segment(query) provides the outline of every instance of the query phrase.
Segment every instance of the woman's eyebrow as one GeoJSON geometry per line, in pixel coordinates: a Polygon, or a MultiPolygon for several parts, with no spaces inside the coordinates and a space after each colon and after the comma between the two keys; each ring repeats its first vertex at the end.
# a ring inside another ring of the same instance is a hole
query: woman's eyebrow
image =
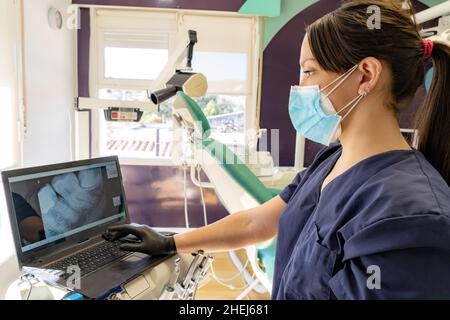
{"type": "Polygon", "coordinates": [[[313,58],[308,58],[300,62],[300,66],[303,67],[306,62],[309,61],[314,61],[317,59],[313,58]]]}

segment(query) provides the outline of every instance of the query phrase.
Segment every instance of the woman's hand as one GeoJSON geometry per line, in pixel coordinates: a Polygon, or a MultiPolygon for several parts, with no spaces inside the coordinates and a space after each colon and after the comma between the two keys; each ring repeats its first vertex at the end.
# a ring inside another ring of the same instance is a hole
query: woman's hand
{"type": "Polygon", "coordinates": [[[176,245],[173,236],[165,236],[155,231],[147,225],[129,224],[123,225],[109,227],[104,237],[109,241],[114,241],[131,234],[135,236],[138,241],[134,243],[125,243],[120,246],[120,249],[126,251],[141,252],[150,255],[158,255],[171,254],[176,252],[176,245]]]}

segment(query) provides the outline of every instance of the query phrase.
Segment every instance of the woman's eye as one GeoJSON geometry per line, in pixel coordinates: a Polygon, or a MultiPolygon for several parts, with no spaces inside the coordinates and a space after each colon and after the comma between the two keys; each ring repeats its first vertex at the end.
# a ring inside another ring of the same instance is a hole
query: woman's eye
{"type": "Polygon", "coordinates": [[[312,71],[308,70],[306,70],[303,72],[306,77],[308,77],[312,75],[312,71]]]}

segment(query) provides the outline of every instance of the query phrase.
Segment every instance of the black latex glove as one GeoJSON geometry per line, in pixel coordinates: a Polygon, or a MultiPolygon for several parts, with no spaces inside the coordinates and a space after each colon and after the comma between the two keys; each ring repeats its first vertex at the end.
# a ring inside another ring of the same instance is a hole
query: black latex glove
{"type": "Polygon", "coordinates": [[[155,231],[147,225],[128,224],[126,225],[122,225],[109,227],[107,231],[104,235],[104,238],[109,241],[114,241],[131,234],[137,238],[136,243],[125,243],[120,246],[120,249],[126,251],[141,252],[150,255],[156,255],[171,254],[176,252],[176,246],[173,236],[165,236],[155,231]]]}

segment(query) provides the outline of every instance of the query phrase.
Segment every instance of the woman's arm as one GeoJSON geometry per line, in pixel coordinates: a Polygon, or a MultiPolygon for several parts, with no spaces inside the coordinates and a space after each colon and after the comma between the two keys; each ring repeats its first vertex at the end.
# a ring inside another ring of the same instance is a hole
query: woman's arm
{"type": "Polygon", "coordinates": [[[257,207],[230,215],[214,223],[196,230],[175,235],[175,241],[177,252],[184,252],[188,253],[200,250],[207,252],[217,252],[231,250],[262,242],[276,236],[280,216],[287,204],[278,196],[257,207]]]}

